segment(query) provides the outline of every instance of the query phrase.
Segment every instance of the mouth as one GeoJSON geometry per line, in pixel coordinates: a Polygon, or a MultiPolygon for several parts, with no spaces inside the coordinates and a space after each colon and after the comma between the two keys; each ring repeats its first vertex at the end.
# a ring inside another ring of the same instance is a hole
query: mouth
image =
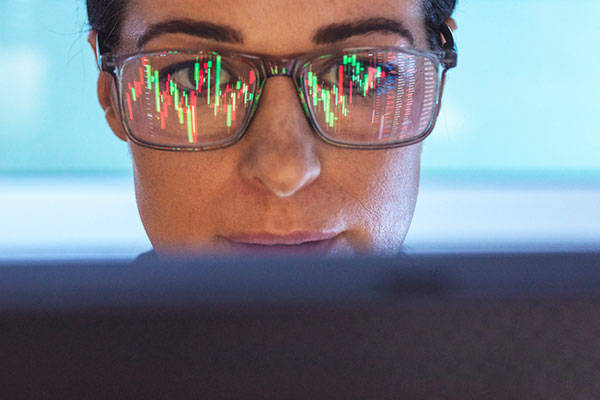
{"type": "Polygon", "coordinates": [[[266,233],[238,234],[232,235],[224,238],[231,246],[235,251],[243,253],[261,255],[295,255],[318,254],[328,254],[341,234],[340,232],[312,232],[297,232],[289,234],[281,235],[266,233]]]}

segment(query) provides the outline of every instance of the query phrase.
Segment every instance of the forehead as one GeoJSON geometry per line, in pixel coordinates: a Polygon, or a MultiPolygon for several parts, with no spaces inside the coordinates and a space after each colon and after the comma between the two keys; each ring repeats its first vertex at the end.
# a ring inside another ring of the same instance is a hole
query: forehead
{"type": "MultiPolygon", "coordinates": [[[[233,28],[240,34],[241,42],[225,46],[235,49],[258,53],[285,54],[315,50],[318,46],[313,39],[315,34],[325,26],[374,18],[385,18],[398,21],[411,33],[415,40],[415,47],[426,48],[426,43],[420,5],[420,0],[304,0],[300,1],[280,0],[225,0],[217,1],[195,0],[133,0],[130,4],[123,21],[122,48],[130,51],[135,50],[136,44],[151,26],[165,21],[182,19],[204,21],[233,28]]],[[[356,45],[392,45],[400,40],[400,35],[388,32],[375,31],[362,35],[355,35],[345,43],[356,45]]],[[[176,35],[160,35],[148,43],[157,47],[180,44],[196,44],[201,39],[180,33],[176,35]]]]}

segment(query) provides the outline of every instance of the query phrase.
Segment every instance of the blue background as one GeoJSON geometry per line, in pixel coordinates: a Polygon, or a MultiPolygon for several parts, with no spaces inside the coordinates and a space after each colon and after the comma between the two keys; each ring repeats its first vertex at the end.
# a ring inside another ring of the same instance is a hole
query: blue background
{"type": "MultiPolygon", "coordinates": [[[[520,174],[545,174],[596,179],[600,174],[600,136],[597,123],[600,112],[600,53],[597,49],[600,38],[600,3],[596,0],[461,0],[455,14],[459,29],[456,33],[460,54],[459,68],[451,71],[444,99],[444,106],[436,131],[426,142],[423,164],[425,174],[492,174],[513,177],[520,174]]],[[[96,67],[86,39],[85,6],[82,0],[1,0],[0,7],[0,71],[4,95],[0,96],[0,140],[0,173],[128,173],[130,166],[126,145],[113,136],[104,121],[95,93],[96,67]]]]}
{"type": "MultiPolygon", "coordinates": [[[[459,67],[450,72],[437,128],[424,145],[421,194],[406,244],[418,249],[447,248],[472,250],[490,245],[524,246],[528,248],[582,245],[600,248],[600,77],[597,69],[600,64],[600,0],[460,0],[455,16],[458,26],[459,67]]],[[[97,68],[86,39],[87,30],[84,0],[0,0],[0,258],[132,256],[150,246],[136,211],[128,146],[111,134],[96,98],[97,68]]]]}

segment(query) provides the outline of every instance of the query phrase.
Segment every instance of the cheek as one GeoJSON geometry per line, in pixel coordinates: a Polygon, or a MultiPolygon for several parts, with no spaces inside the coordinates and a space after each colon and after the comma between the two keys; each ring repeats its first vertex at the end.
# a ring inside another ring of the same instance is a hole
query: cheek
{"type": "Polygon", "coordinates": [[[354,239],[368,250],[378,253],[399,249],[408,230],[414,210],[419,186],[421,143],[405,148],[368,152],[361,156],[360,162],[344,163],[354,167],[345,169],[344,177],[338,177],[345,180],[344,186],[348,194],[356,200],[356,206],[351,210],[353,222],[357,228],[353,233],[354,239]]]}
{"type": "Polygon", "coordinates": [[[200,243],[207,243],[212,237],[214,221],[221,220],[223,215],[227,215],[227,210],[222,209],[227,205],[223,198],[232,175],[232,163],[223,162],[228,159],[223,152],[218,153],[219,159],[215,158],[217,152],[193,153],[184,153],[150,150],[132,144],[131,151],[133,159],[136,197],[141,219],[153,246],[159,250],[168,247],[196,246],[200,243]],[[215,210],[216,204],[223,206],[215,210]]]}

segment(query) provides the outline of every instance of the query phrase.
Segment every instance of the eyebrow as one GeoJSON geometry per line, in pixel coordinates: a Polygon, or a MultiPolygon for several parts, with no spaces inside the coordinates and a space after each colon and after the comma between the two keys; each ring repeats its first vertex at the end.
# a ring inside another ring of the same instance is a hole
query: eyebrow
{"type": "MultiPolygon", "coordinates": [[[[139,39],[135,47],[139,49],[152,39],[163,34],[181,33],[214,40],[213,41],[243,44],[243,36],[239,31],[229,26],[202,21],[186,19],[174,19],[151,25],[139,39]]],[[[316,44],[329,44],[345,40],[351,37],[379,31],[379,32],[394,33],[405,37],[414,46],[414,37],[401,21],[379,17],[327,25],[318,29],[311,40],[316,44]]]]}
{"type": "Polygon", "coordinates": [[[176,19],[162,22],[151,25],[139,39],[136,46],[139,50],[145,44],[154,38],[163,34],[174,33],[182,33],[214,40],[219,42],[240,43],[244,43],[240,32],[228,26],[224,25],[214,24],[209,22],[184,19],[176,19]]]}
{"type": "Polygon", "coordinates": [[[378,31],[382,32],[399,34],[407,39],[411,45],[415,44],[414,36],[404,25],[401,21],[382,17],[378,18],[371,18],[342,23],[337,23],[326,26],[319,29],[312,39],[315,44],[328,44],[333,43],[347,39],[351,37],[378,31]]]}

